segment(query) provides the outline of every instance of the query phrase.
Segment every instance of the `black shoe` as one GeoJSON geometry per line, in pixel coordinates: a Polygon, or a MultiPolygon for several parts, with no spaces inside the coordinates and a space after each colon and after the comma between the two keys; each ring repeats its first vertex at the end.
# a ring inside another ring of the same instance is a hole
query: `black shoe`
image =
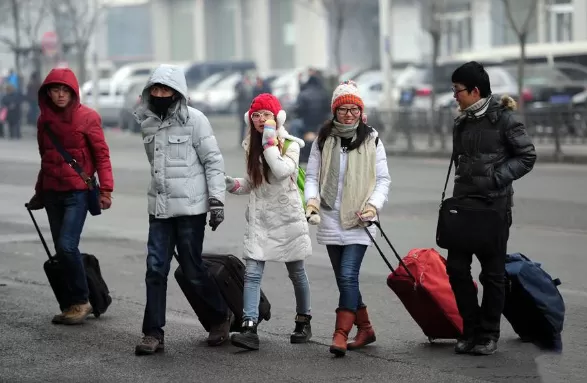
{"type": "Polygon", "coordinates": [[[471,354],[476,355],[491,355],[495,353],[497,349],[497,342],[493,340],[487,340],[489,341],[484,341],[475,345],[471,351],[471,354]]]}
{"type": "Polygon", "coordinates": [[[311,315],[297,314],[295,318],[295,328],[293,332],[290,337],[290,341],[292,344],[305,343],[309,341],[312,336],[311,325],[310,320],[311,322],[311,315]]]}
{"type": "Polygon", "coordinates": [[[455,353],[460,354],[465,354],[471,352],[475,345],[473,338],[465,338],[463,339],[459,339],[455,347],[455,353]]]}
{"type": "Polygon", "coordinates": [[[237,334],[233,334],[231,337],[231,342],[234,346],[242,348],[249,350],[259,350],[259,338],[257,334],[257,324],[251,320],[247,320],[242,323],[242,331],[237,334]]]}

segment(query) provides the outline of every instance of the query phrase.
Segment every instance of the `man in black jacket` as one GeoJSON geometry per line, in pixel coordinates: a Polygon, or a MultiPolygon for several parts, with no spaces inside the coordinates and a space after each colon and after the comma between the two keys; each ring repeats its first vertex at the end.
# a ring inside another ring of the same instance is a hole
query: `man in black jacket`
{"type": "Polygon", "coordinates": [[[494,246],[484,247],[474,252],[481,265],[480,281],[483,285],[482,306],[478,305],[477,294],[471,274],[472,253],[448,248],[447,271],[460,313],[463,318],[463,338],[458,341],[454,351],[458,353],[470,353],[478,355],[490,355],[496,351],[500,332],[500,321],[505,299],[505,259],[510,228],[512,221],[513,191],[512,183],[532,170],[536,159],[535,148],[523,124],[517,121],[513,113],[517,103],[507,95],[498,100],[492,98],[489,77],[482,65],[476,62],[469,62],[456,69],[452,75],[454,96],[460,108],[460,116],[456,117],[453,133],[453,154],[456,168],[453,196],[481,195],[492,199],[494,208],[503,213],[503,223],[494,228],[496,232],[487,234],[500,239],[494,246]]]}

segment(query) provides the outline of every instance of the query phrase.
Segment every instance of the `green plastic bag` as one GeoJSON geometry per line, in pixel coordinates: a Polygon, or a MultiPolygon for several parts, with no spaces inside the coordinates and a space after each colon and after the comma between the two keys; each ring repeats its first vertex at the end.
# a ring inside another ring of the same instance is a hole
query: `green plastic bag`
{"type": "MultiPolygon", "coordinates": [[[[305,179],[305,170],[298,165],[298,169],[297,178],[296,182],[301,199],[304,211],[305,211],[306,207],[304,191],[305,179]]],[[[282,155],[284,155],[292,141],[293,140],[288,140],[286,139],[283,146],[282,151],[282,155]]]]}

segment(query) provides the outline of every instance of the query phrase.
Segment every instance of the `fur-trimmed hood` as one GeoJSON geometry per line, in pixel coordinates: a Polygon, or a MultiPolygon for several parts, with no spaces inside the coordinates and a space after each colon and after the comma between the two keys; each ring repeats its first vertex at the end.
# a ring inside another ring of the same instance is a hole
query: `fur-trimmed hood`
{"type": "Polygon", "coordinates": [[[499,101],[500,106],[506,109],[513,111],[517,110],[517,103],[513,98],[508,95],[502,95],[500,99],[500,103],[499,101]]]}
{"type": "MultiPolygon", "coordinates": [[[[289,139],[287,140],[295,141],[302,149],[305,145],[305,142],[301,139],[290,134],[287,131],[283,125],[282,125],[278,128],[277,132],[277,136],[282,140],[284,140],[289,139]]],[[[242,143],[242,147],[244,148],[247,153],[250,141],[250,135],[248,131],[247,130],[247,134],[245,138],[242,143]]],[[[253,128],[248,128],[251,129],[255,129],[253,128]]]]}

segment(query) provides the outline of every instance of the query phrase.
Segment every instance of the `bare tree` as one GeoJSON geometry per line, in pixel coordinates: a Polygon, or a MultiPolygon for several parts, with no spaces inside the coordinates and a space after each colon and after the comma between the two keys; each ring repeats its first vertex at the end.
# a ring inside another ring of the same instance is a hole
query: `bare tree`
{"type": "Polygon", "coordinates": [[[56,31],[62,31],[66,28],[60,28],[59,23],[66,23],[67,29],[70,33],[68,36],[59,36],[63,46],[64,50],[73,49],[75,53],[78,65],[78,78],[81,84],[87,80],[87,71],[86,64],[89,45],[101,13],[104,8],[93,6],[97,0],[53,0],[51,3],[51,9],[56,25],[56,31]]]}
{"type": "MultiPolygon", "coordinates": [[[[523,20],[517,20],[512,9],[512,0],[501,0],[504,6],[506,16],[510,27],[516,35],[520,46],[520,57],[518,63],[518,91],[519,99],[518,106],[523,119],[524,117],[524,100],[522,96],[524,83],[524,71],[526,56],[526,46],[529,34],[533,31],[530,27],[532,20],[536,17],[538,2],[538,0],[525,0],[524,7],[528,12],[523,20]]],[[[520,0],[515,0],[518,6],[523,2],[520,0]]]]}
{"type": "Polygon", "coordinates": [[[430,100],[432,117],[429,125],[430,129],[429,131],[428,146],[431,147],[434,145],[434,135],[438,133],[442,150],[446,148],[446,138],[442,131],[442,124],[436,116],[436,103],[437,83],[436,78],[438,70],[438,59],[440,52],[440,44],[442,33],[441,22],[440,24],[439,15],[444,9],[445,1],[435,0],[420,0],[422,15],[422,20],[423,28],[429,35],[431,39],[432,45],[431,67],[432,89],[430,100]]]}
{"type": "MultiPolygon", "coordinates": [[[[0,36],[0,42],[9,47],[14,55],[14,59],[15,71],[20,79],[22,70],[21,58],[31,54],[37,71],[40,66],[40,46],[39,42],[40,38],[39,34],[42,23],[47,14],[47,4],[45,0],[5,0],[0,3],[0,22],[6,25],[11,25],[13,29],[13,39],[5,36],[0,36]]],[[[19,88],[21,86],[19,81],[19,88]]]]}

